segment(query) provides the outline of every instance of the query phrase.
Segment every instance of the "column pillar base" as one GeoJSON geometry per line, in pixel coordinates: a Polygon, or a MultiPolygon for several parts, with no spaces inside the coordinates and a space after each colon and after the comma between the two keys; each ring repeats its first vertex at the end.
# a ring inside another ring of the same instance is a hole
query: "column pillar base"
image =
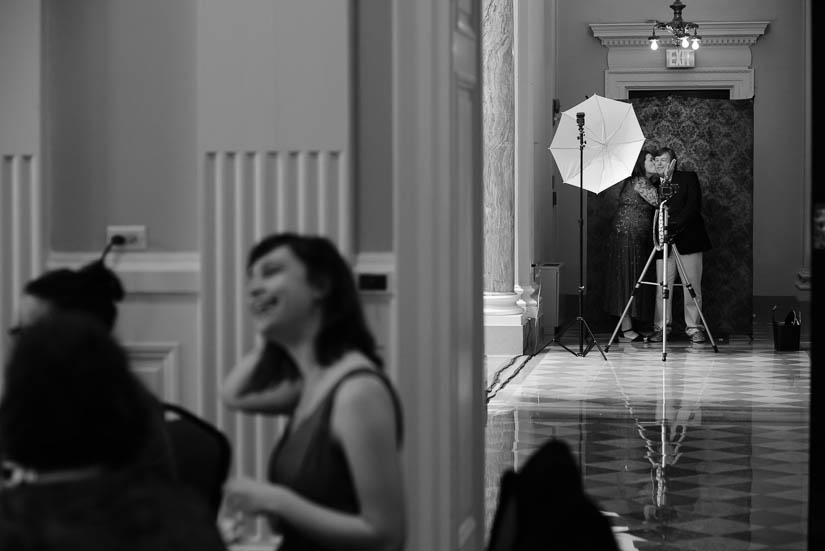
{"type": "Polygon", "coordinates": [[[515,293],[504,293],[484,292],[484,324],[485,354],[489,356],[498,355],[517,356],[523,354],[525,349],[525,338],[527,319],[523,308],[517,305],[520,296],[515,293]]]}

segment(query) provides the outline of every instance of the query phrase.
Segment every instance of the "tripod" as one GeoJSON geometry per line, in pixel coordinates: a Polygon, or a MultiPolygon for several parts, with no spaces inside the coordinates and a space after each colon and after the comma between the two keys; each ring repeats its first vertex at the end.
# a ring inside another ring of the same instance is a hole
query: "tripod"
{"type": "Polygon", "coordinates": [[[658,237],[655,245],[635,285],[630,298],[604,351],[609,351],[610,346],[616,337],[624,318],[627,314],[636,295],[643,284],[652,285],[658,285],[662,287],[662,313],[663,317],[662,324],[662,362],[667,360],[667,306],[670,292],[668,286],[668,259],[669,247],[673,248],[673,255],[681,282],[673,285],[679,285],[689,293],[696,307],[705,330],[715,352],[718,353],[718,348],[710,332],[693,288],[687,276],[676,246],[673,242],[673,237],[669,235],[667,228],[668,224],[668,213],[667,198],[659,204],[656,220],[654,220],[654,234],[658,237]],[[655,283],[643,281],[645,275],[659,250],[661,250],[663,267],[662,281],[655,283]],[[656,232],[656,225],[658,221],[658,232],[656,232]]]}
{"type": "Polygon", "coordinates": [[[583,316],[583,295],[584,291],[583,278],[583,196],[584,192],[583,183],[583,152],[585,144],[584,135],[584,126],[585,112],[576,112],[576,119],[579,135],[578,135],[580,155],[580,174],[579,219],[579,275],[578,298],[578,317],[568,322],[555,334],[552,342],[556,342],[563,348],[576,356],[583,357],[587,355],[595,344],[603,358],[607,360],[604,352],[599,345],[583,316]],[[579,323],[579,347],[577,352],[562,344],[559,340],[569,328],[577,322],[579,323]],[[585,348],[585,340],[589,342],[585,348]]]}

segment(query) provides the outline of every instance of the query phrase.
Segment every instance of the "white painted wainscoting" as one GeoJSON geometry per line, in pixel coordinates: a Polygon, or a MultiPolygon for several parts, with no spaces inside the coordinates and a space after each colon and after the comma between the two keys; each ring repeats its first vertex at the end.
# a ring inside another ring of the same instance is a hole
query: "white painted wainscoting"
{"type": "MultiPolygon", "coordinates": [[[[3,154],[0,163],[0,328],[4,332],[16,322],[20,293],[23,285],[35,274],[40,273],[42,259],[40,255],[42,228],[40,168],[38,157],[30,154],[3,154]]],[[[4,337],[0,341],[0,357],[5,357],[7,342],[4,337]]]]}
{"type": "MultiPolygon", "coordinates": [[[[120,277],[126,292],[125,300],[119,305],[119,314],[115,332],[127,350],[134,370],[147,385],[160,399],[180,404],[197,412],[202,413],[198,351],[197,316],[199,309],[200,266],[196,253],[152,253],[132,252],[119,254],[115,252],[108,257],[107,263],[120,277]]],[[[75,269],[98,258],[101,252],[58,252],[48,255],[46,269],[69,268],[75,269]]]]}
{"type": "MultiPolygon", "coordinates": [[[[228,435],[234,448],[232,474],[265,479],[268,456],[285,424],[283,419],[234,413],[222,406],[218,396],[221,383],[231,368],[252,346],[256,337],[246,310],[246,257],[253,244],[270,233],[288,231],[325,235],[338,246],[345,258],[351,261],[353,253],[353,194],[348,157],[344,151],[279,150],[275,151],[215,151],[205,153],[202,170],[202,207],[201,292],[198,320],[202,401],[203,414],[228,435]]],[[[271,547],[271,537],[265,523],[257,522],[244,544],[244,548],[271,547]]]]}

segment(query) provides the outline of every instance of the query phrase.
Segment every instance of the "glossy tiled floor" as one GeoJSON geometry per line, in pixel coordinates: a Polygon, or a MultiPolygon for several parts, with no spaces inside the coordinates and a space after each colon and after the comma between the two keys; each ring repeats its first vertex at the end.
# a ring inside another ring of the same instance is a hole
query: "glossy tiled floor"
{"type": "MultiPolygon", "coordinates": [[[[520,358],[492,384],[488,400],[486,498],[488,527],[495,508],[500,474],[507,468],[518,468],[544,440],[553,437],[565,440],[577,455],[586,491],[610,518],[621,550],[777,550],[806,549],[810,359],[805,341],[799,352],[776,352],[766,327],[754,329],[754,339],[732,337],[719,345],[717,354],[709,344],[696,345],[679,338],[669,342],[667,361],[662,361],[661,344],[612,344],[605,361],[595,347],[584,357],[575,356],[554,343],[532,358],[520,358]]],[[[603,349],[610,334],[595,336],[603,349]]],[[[578,350],[578,339],[574,339],[570,348],[578,350]]]]}

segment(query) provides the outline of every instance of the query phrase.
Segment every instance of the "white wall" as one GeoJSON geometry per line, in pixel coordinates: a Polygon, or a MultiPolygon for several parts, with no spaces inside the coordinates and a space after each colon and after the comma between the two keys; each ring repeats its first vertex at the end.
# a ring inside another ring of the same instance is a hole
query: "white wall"
{"type": "Polygon", "coordinates": [[[39,149],[39,130],[40,66],[38,62],[40,51],[39,31],[40,21],[40,3],[27,0],[5,0],[0,7],[0,67],[0,153],[5,154],[25,152],[33,152],[39,149]]]}
{"type": "Polygon", "coordinates": [[[523,286],[531,283],[531,264],[550,262],[557,258],[558,238],[557,224],[558,214],[552,203],[553,184],[552,179],[554,165],[548,147],[553,135],[553,99],[555,95],[555,78],[551,69],[555,63],[555,0],[526,0],[515,5],[516,43],[515,47],[516,65],[516,210],[517,226],[516,275],[517,283],[523,286]]]}
{"type": "Polygon", "coordinates": [[[391,251],[393,247],[392,129],[391,32],[391,3],[386,0],[357,0],[355,4],[356,14],[356,69],[355,102],[357,123],[356,130],[357,152],[354,183],[356,191],[357,211],[366,215],[358,217],[356,227],[356,240],[359,251],[391,251]]]}
{"type": "Polygon", "coordinates": [[[94,0],[73,1],[44,0],[44,34],[45,144],[49,155],[44,174],[50,183],[50,245],[53,250],[66,251],[98,250],[104,245],[106,225],[135,224],[147,226],[150,248],[155,251],[193,250],[198,246],[195,141],[195,0],[164,1],[94,0]]]}

